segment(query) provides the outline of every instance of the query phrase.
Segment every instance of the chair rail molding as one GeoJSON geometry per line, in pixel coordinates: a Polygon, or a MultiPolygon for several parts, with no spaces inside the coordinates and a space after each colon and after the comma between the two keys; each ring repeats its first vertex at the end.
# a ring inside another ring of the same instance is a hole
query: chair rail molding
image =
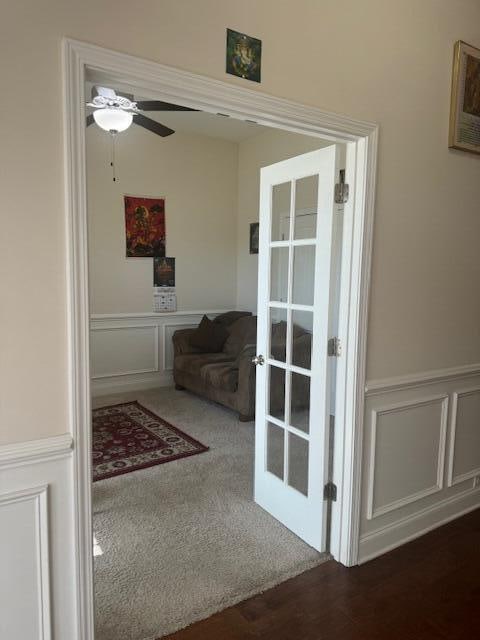
{"type": "Polygon", "coordinates": [[[73,441],[71,434],[67,433],[59,435],[31,441],[1,445],[0,448],[0,469],[4,469],[24,465],[43,462],[68,456],[72,453],[73,441]]]}
{"type": "Polygon", "coordinates": [[[475,377],[480,375],[480,363],[474,363],[465,365],[410,374],[402,376],[380,379],[368,380],[365,387],[365,392],[368,396],[385,393],[391,391],[398,391],[418,386],[435,384],[441,382],[446,382],[463,378],[475,377]]]}
{"type": "Polygon", "coordinates": [[[253,120],[260,124],[347,144],[346,176],[354,187],[352,196],[344,211],[344,234],[342,252],[340,311],[341,324],[339,334],[344,345],[344,355],[337,369],[338,390],[337,437],[337,457],[333,477],[338,489],[338,500],[332,508],[331,554],[339,561],[349,565],[357,562],[360,527],[360,491],[364,404],[367,320],[374,211],[378,128],[376,124],[306,106],[222,81],[201,76],[153,62],[66,38],[63,42],[65,161],[68,258],[70,383],[72,433],[77,444],[75,451],[75,476],[77,536],[75,543],[78,579],[78,636],[83,640],[93,640],[93,617],[90,471],[89,453],[90,449],[90,398],[87,231],[85,157],[85,80],[87,68],[106,75],[114,82],[129,83],[139,94],[147,92],[152,98],[187,106],[211,113],[221,113],[243,120],[253,120]]]}

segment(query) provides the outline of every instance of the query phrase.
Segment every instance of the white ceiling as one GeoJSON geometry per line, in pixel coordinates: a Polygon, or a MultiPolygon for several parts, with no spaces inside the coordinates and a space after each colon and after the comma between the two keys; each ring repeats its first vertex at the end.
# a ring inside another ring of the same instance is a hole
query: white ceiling
{"type": "MultiPolygon", "coordinates": [[[[144,115],[165,125],[178,132],[192,133],[205,136],[223,139],[234,142],[239,142],[268,130],[268,128],[255,123],[243,121],[229,117],[203,112],[152,112],[144,111],[144,115]]],[[[120,86],[116,83],[107,84],[104,79],[101,85],[113,88],[119,93],[130,93],[134,95],[136,100],[151,100],[151,97],[136,94],[125,85],[120,86]]],[[[98,79],[94,82],[87,82],[85,95],[90,99],[92,84],[99,84],[98,79]]]]}
{"type": "Polygon", "coordinates": [[[260,125],[210,113],[200,112],[150,112],[144,111],[144,115],[161,123],[177,131],[198,134],[211,137],[220,138],[234,142],[238,142],[259,134],[268,128],[260,125]]]}

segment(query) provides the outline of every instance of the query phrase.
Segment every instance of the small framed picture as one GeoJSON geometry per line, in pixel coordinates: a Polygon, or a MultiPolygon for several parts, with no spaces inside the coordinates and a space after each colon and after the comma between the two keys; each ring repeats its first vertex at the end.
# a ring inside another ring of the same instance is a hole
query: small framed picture
{"type": "Polygon", "coordinates": [[[462,41],[455,43],[454,51],[449,136],[449,147],[480,154],[480,50],[462,41]]]}
{"type": "Polygon", "coordinates": [[[262,44],[261,40],[227,28],[226,57],[226,72],[239,77],[256,82],[261,82],[261,54],[262,44]]]}
{"type": "Polygon", "coordinates": [[[155,257],[153,262],[154,280],[154,287],[175,287],[175,258],[169,257],[155,257]]]}
{"type": "Polygon", "coordinates": [[[249,249],[251,254],[259,254],[259,223],[255,222],[250,224],[250,245],[249,249]]]}

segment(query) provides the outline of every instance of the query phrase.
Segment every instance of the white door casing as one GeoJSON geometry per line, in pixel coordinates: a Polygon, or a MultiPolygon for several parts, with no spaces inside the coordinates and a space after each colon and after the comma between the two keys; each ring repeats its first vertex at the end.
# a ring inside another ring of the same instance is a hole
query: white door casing
{"type": "Polygon", "coordinates": [[[257,352],[264,357],[266,363],[257,366],[255,475],[255,501],[318,551],[324,551],[326,540],[326,511],[323,490],[327,477],[331,376],[331,365],[326,351],[331,328],[333,234],[335,210],[334,191],[337,149],[334,145],[274,164],[261,170],[260,189],[260,218],[257,352]],[[316,223],[304,224],[297,201],[306,184],[310,185],[311,206],[316,216],[316,223]],[[306,339],[311,341],[311,358],[296,353],[293,330],[300,326],[307,331],[306,339]],[[274,210],[280,191],[288,191],[290,210],[288,217],[274,210]],[[275,335],[284,329],[280,340],[281,348],[275,335]],[[280,233],[275,231],[280,217],[280,233]],[[286,266],[276,270],[281,261],[286,266]]]}
{"type": "Polygon", "coordinates": [[[93,640],[92,535],[90,467],[90,395],[87,228],[85,154],[85,80],[88,73],[115,83],[127,83],[138,94],[244,120],[252,120],[260,124],[347,144],[346,181],[355,178],[355,188],[344,210],[340,303],[340,332],[343,337],[343,353],[337,364],[337,384],[334,480],[338,488],[338,501],[332,508],[331,553],[335,559],[347,565],[357,564],[360,520],[360,491],[365,381],[365,367],[369,282],[372,248],[378,128],[376,124],[310,107],[233,84],[183,71],[155,62],[67,38],[63,42],[63,97],[65,156],[65,204],[66,220],[69,351],[69,429],[73,437],[74,457],[74,493],[75,539],[72,544],[72,559],[76,567],[75,593],[78,613],[78,639],[93,640]]]}

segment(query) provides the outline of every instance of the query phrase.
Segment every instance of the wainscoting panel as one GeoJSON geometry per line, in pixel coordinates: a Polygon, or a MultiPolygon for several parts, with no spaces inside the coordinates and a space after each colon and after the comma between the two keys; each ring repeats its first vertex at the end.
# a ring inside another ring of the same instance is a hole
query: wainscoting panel
{"type": "Polygon", "coordinates": [[[131,326],[108,328],[102,327],[92,331],[91,340],[92,368],[92,379],[106,378],[121,375],[128,375],[142,373],[149,373],[158,371],[158,325],[141,325],[139,326],[131,326]]]}
{"type": "Polygon", "coordinates": [[[399,508],[441,490],[443,486],[443,477],[448,405],[448,396],[434,396],[415,401],[409,401],[378,409],[372,410],[372,432],[370,470],[367,512],[367,517],[371,519],[399,508]]]}
{"type": "Polygon", "coordinates": [[[453,396],[453,404],[451,424],[451,435],[449,469],[449,486],[455,485],[472,478],[477,477],[480,481],[480,388],[458,391],[453,396]]]}
{"type": "Polygon", "coordinates": [[[71,436],[66,435],[25,443],[0,447],[0,598],[2,613],[0,617],[0,637],[13,640],[53,640],[57,638],[77,638],[75,582],[75,554],[73,514],[73,461],[71,436]]]}
{"type": "Polygon", "coordinates": [[[0,495],[0,565],[3,569],[0,573],[0,602],[5,603],[11,600],[13,607],[2,613],[2,617],[7,613],[6,619],[1,622],[2,637],[9,638],[19,637],[43,640],[51,640],[50,603],[49,591],[50,585],[48,550],[48,538],[49,534],[47,504],[47,485],[0,495]]]}
{"type": "Polygon", "coordinates": [[[172,336],[177,329],[197,327],[204,314],[213,318],[224,310],[211,310],[148,314],[144,313],[132,314],[91,315],[90,339],[92,392],[95,396],[124,391],[132,391],[171,385],[173,381],[172,373],[173,365],[173,353],[172,336]]]}
{"type": "Polygon", "coordinates": [[[361,532],[359,550],[360,562],[364,562],[404,543],[444,523],[480,506],[480,366],[470,365],[449,370],[434,371],[396,379],[368,382],[366,391],[361,514],[361,532]]]}

